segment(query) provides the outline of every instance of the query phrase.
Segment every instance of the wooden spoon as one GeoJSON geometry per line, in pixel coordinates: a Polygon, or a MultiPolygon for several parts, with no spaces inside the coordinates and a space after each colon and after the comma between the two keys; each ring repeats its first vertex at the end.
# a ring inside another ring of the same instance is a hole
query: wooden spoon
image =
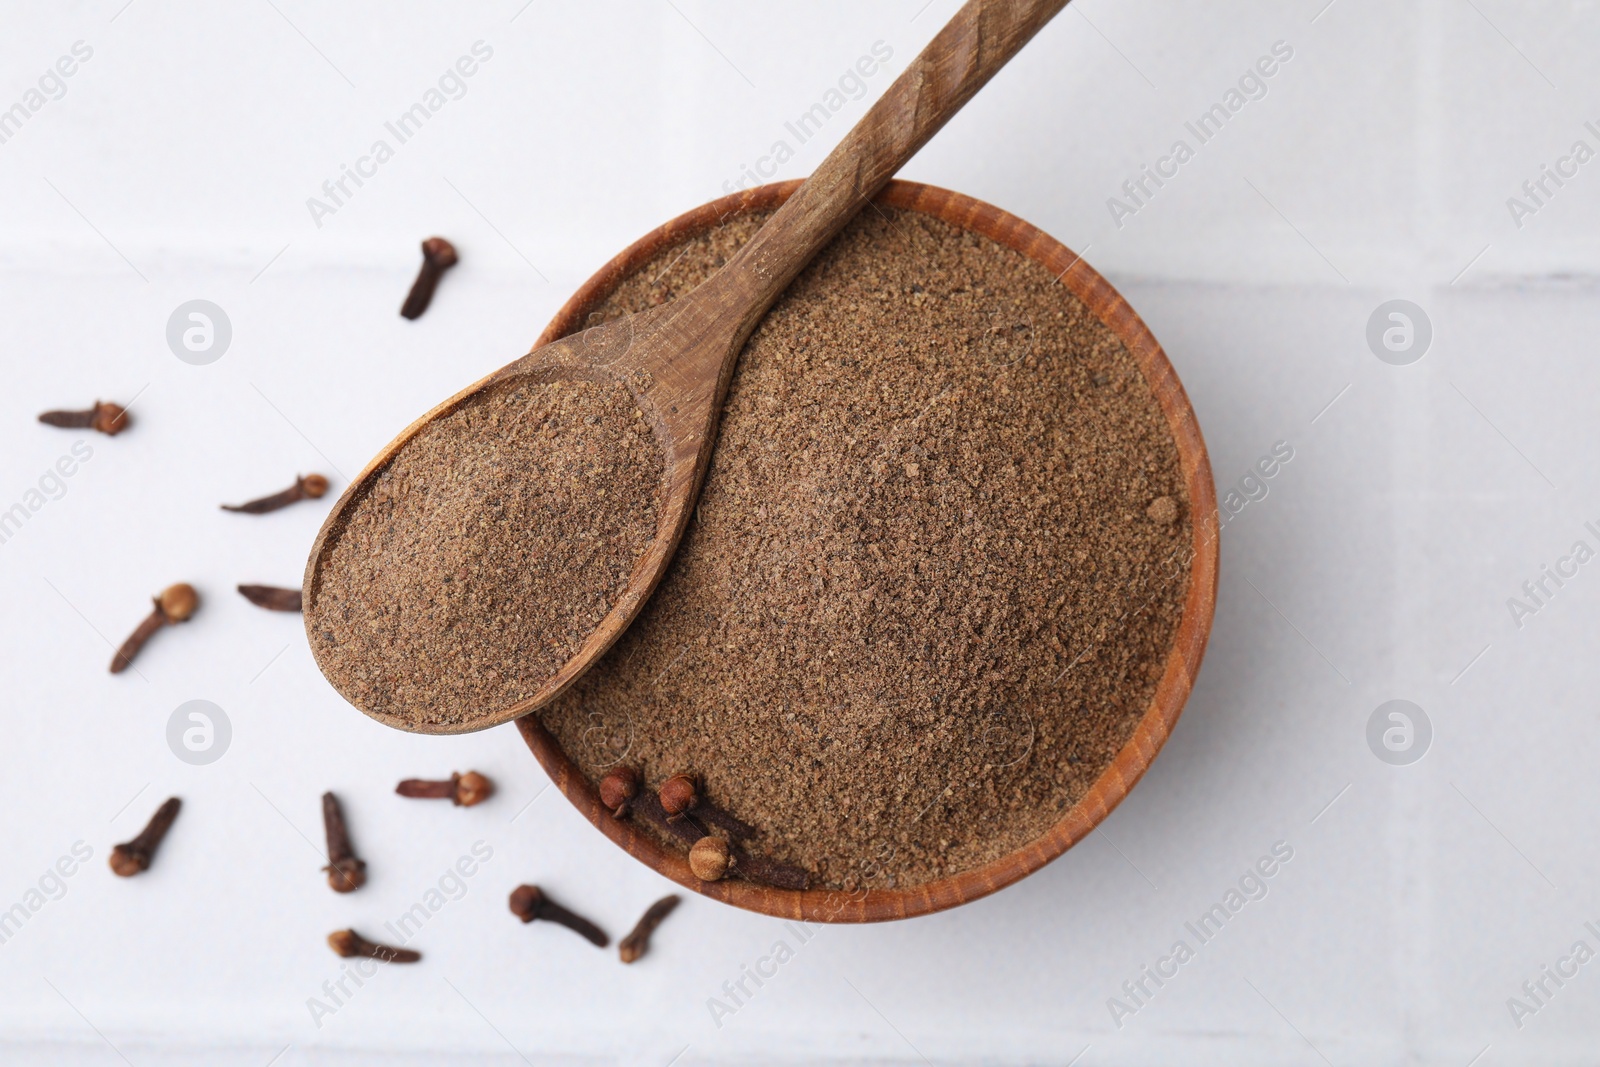
{"type": "Polygon", "coordinates": [[[348,487],[325,522],[312,549],[304,582],[308,629],[313,623],[323,566],[350,513],[398,452],[428,424],[457,410],[465,400],[513,377],[624,382],[650,420],[666,465],[656,535],[637,562],[621,595],[571,658],[527,697],[505,708],[483,708],[467,721],[447,724],[412,722],[362,708],[390,725],[423,733],[461,733],[501,724],[542,707],[578,679],[629,626],[660,579],[685,530],[711,456],[719,413],[740,351],[759,321],[797,274],[940,128],[1070,0],[969,0],[926,47],[808,179],[723,268],[688,295],[650,311],[617,319],[539,347],[421,417],[385,448],[348,487]]]}

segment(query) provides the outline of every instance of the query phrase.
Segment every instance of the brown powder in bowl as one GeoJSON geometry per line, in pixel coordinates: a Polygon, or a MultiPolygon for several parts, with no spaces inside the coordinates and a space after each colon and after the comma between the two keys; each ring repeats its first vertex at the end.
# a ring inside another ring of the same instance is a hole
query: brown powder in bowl
{"type": "Polygon", "coordinates": [[[380,718],[416,725],[457,724],[515,704],[553,675],[574,653],[613,605],[656,530],[665,465],[659,447],[623,384],[516,379],[494,385],[423,429],[400,450],[326,546],[320,581],[305,608],[310,641],[322,671],[349,701],[380,718]]]}
{"type": "MultiPolygon", "coordinates": [[[[1180,618],[1189,572],[1187,498],[1175,442],[1148,385],[1122,343],[1040,265],[985,238],[916,212],[866,211],[793,283],[742,352],[697,514],[658,590],[626,634],[572,690],[538,714],[563,748],[593,781],[619,762],[639,768],[646,789],[681,771],[699,774],[707,799],[762,831],[752,850],[806,868],[820,887],[906,887],[981,866],[1037,838],[1063,815],[1115,757],[1149,703],[1180,618]]],[[[711,274],[765,219],[753,214],[661,251],[596,310],[601,320],[668,302],[711,274]]]]}

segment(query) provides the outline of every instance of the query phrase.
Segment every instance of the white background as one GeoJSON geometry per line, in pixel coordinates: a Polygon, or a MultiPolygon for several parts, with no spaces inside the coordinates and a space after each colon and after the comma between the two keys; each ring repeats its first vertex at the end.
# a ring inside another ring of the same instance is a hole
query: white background
{"type": "Polygon", "coordinates": [[[1224,532],[1222,584],[1209,656],[1184,718],[1146,780],[1086,843],[1014,888],[956,911],[894,925],[824,929],[719,1028],[706,1003],[788,932],[777,922],[690,897],[632,969],[560,930],[514,923],[505,893],[534,880],[619,933],[668,885],[604,841],[555,793],[512,729],[434,740],[380,728],[342,703],[315,670],[295,617],[262,613],[231,592],[240,580],[295,586],[325,502],[251,520],[216,510],[320,469],[340,488],[405,423],[439,399],[523,351],[574,286],[621,247],[673,215],[719,194],[878,40],[895,58],[779,175],[803,176],[956,8],[953,0],[761,4],[675,0],[313,4],[301,0],[6,3],[0,42],[0,108],[14,103],[79,39],[94,55],[0,152],[0,509],[18,501],[79,435],[38,426],[38,410],[136,396],[134,430],[109,440],[0,551],[1,909],[81,839],[95,856],[0,949],[0,1056],[6,1063],[175,1064],[856,1062],[1426,1064],[1590,1063],[1600,1034],[1600,964],[1590,963],[1519,1027],[1506,1002],[1600,921],[1600,793],[1592,620],[1600,605],[1600,563],[1588,565],[1519,630],[1505,602],[1600,519],[1595,475],[1600,161],[1592,162],[1518,228],[1505,201],[1600,121],[1600,6],[1591,0],[1235,1],[1078,0],[903,172],[1008,208],[1080,250],[1120,287],[1160,337],[1193,397],[1224,490],[1281,439],[1296,457],[1224,532]],[[386,970],[317,1027],[306,1004],[339,969],[322,936],[344,925],[377,934],[479,840],[494,856],[417,937],[423,964],[386,970]],[[1295,57],[1152,201],[1118,229],[1105,203],[1280,39],[1295,57]],[[1278,840],[1295,856],[1211,944],[1118,1029],[1106,1004],[1278,840]],[[305,204],[479,39],[494,58],[338,212],[315,225],[305,204]],[[196,583],[205,601],[194,623],[157,636],[133,672],[111,678],[104,666],[153,593],[177,579],[196,583]],[[322,790],[340,792],[373,877],[361,894],[335,897],[318,874],[322,790]],[[1425,359],[1404,368],[1379,362],[1363,340],[1372,309],[1397,296],[1423,305],[1436,334],[1425,359]],[[164,342],[168,314],[193,297],[220,303],[234,324],[231,350],[210,367],[181,364],[164,342]],[[1420,703],[1436,734],[1422,762],[1391,768],[1366,748],[1367,716],[1392,697],[1420,703]],[[167,715],[193,697],[225,707],[234,739],[219,763],[192,768],[166,748],[167,715]],[[395,779],[471,767],[502,784],[493,802],[468,811],[395,799],[395,779]],[[104,857],[172,793],[187,805],[151,872],[114,880],[104,857]],[[419,323],[395,315],[428,233],[452,237],[464,257],[419,323]]]}

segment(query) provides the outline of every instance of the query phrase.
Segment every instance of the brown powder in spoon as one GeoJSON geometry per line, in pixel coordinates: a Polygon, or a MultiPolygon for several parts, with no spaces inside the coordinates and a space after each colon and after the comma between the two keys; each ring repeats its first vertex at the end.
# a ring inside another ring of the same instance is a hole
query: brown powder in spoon
{"type": "Polygon", "coordinates": [[[331,541],[319,586],[306,606],[307,630],[323,672],[348,700],[380,718],[413,724],[457,724],[524,699],[568,661],[612,606],[656,530],[664,461],[645,421],[622,384],[516,379],[495,385],[421,431],[401,449],[331,541]]]}
{"type": "MultiPolygon", "coordinates": [[[[1148,706],[1182,613],[1191,540],[1187,493],[1171,431],[1136,364],[1117,338],[1040,265],[989,240],[916,212],[866,211],[794,282],[741,355],[697,515],[653,599],[608,655],[539,717],[592,781],[620,762],[639,768],[647,789],[678,772],[698,773],[709,800],[762,831],[752,849],[807,868],[820,887],[909,886],[983,865],[1034,840],[1062,817],[1113,759],[1148,706]]],[[[748,215],[660,252],[597,309],[604,319],[665,303],[707,278],[764,220],[748,215]]]]}

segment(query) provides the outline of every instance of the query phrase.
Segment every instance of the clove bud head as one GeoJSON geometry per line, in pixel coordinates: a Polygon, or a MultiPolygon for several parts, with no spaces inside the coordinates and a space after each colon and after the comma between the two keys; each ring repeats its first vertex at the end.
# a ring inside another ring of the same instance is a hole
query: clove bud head
{"type": "Polygon", "coordinates": [[[457,251],[447,239],[435,236],[425,239],[422,243],[421,247],[426,261],[432,265],[441,268],[446,268],[456,265],[459,260],[457,251]]]}
{"type": "Polygon", "coordinates": [[[188,583],[178,583],[164,589],[157,600],[157,606],[168,623],[182,623],[192,617],[199,605],[199,598],[196,590],[188,583]]]}
{"type": "Polygon", "coordinates": [[[633,768],[626,766],[619,766],[612,769],[599,783],[598,791],[602,804],[615,816],[619,818],[626,814],[628,804],[636,797],[639,787],[639,775],[633,768]]]}
{"type": "Polygon", "coordinates": [[[94,407],[90,428],[107,435],[115,435],[128,427],[125,408],[114,402],[97,402],[94,407]]]}
{"type": "Polygon", "coordinates": [[[330,484],[327,478],[320,474],[314,473],[298,479],[301,489],[306,497],[317,500],[326,494],[330,484]]]}
{"type": "Polygon", "coordinates": [[[545,902],[545,895],[539,887],[525,884],[520,886],[511,893],[509,900],[509,907],[512,913],[525,923],[530,923],[538,918],[545,902]]]}
{"type": "Polygon", "coordinates": [[[366,884],[367,878],[365,871],[366,863],[355,856],[340,857],[323,868],[326,873],[329,886],[336,892],[343,893],[353,892],[366,884]]]}
{"type": "Polygon", "coordinates": [[[699,880],[711,882],[718,881],[727,876],[733,865],[732,851],[726,840],[713,836],[707,836],[696,842],[690,850],[688,860],[691,871],[699,880]]]}
{"type": "Polygon", "coordinates": [[[667,779],[659,788],[659,799],[663,808],[669,817],[678,817],[692,809],[698,801],[697,789],[693,778],[685,774],[680,774],[667,779]]]}
{"type": "Polygon", "coordinates": [[[456,806],[473,806],[482,802],[492,795],[494,788],[492,781],[485,776],[475,771],[470,771],[456,778],[453,801],[456,806]]]}

